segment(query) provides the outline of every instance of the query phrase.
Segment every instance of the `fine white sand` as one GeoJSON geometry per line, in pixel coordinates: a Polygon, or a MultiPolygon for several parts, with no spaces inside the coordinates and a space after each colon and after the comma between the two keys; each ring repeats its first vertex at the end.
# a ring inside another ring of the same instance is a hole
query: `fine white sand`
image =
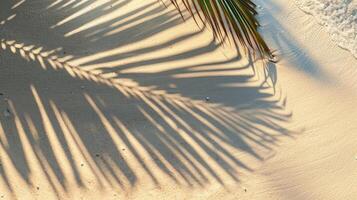
{"type": "Polygon", "coordinates": [[[209,31],[200,31],[191,18],[183,22],[172,7],[167,8],[155,0],[83,0],[79,1],[1,0],[0,7],[0,197],[4,199],[253,199],[308,199],[355,200],[357,192],[357,73],[357,61],[350,52],[341,48],[332,40],[328,30],[312,17],[299,9],[293,1],[279,0],[258,0],[262,32],[270,45],[277,50],[280,60],[279,64],[264,66],[248,57],[238,55],[232,47],[216,45],[209,31]]]}
{"type": "Polygon", "coordinates": [[[357,58],[357,1],[355,0],[296,0],[296,4],[303,10],[308,13],[314,15],[316,20],[322,25],[326,27],[326,29],[330,34],[332,38],[339,46],[348,50],[357,58]]]}

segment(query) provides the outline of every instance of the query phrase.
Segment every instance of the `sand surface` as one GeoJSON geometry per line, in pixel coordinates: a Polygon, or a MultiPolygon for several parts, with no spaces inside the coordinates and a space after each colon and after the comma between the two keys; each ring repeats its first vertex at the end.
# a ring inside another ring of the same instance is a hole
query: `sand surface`
{"type": "Polygon", "coordinates": [[[219,47],[208,30],[202,32],[190,18],[183,22],[172,7],[166,8],[155,0],[83,0],[79,1],[1,0],[0,7],[0,199],[258,199],[283,199],[296,200],[334,199],[355,200],[357,195],[357,62],[351,53],[338,47],[332,40],[327,31],[311,16],[298,9],[292,0],[258,0],[262,30],[269,44],[275,48],[280,59],[279,64],[264,66],[248,57],[242,56],[230,46],[219,47]]]}

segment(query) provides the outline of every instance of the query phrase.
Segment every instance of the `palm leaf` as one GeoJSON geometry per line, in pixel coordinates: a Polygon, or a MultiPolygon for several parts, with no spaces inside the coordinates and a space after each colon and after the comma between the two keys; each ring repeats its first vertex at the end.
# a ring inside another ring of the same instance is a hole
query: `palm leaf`
{"type": "Polygon", "coordinates": [[[253,55],[263,59],[273,60],[274,56],[272,52],[258,31],[259,24],[255,17],[257,13],[255,9],[256,5],[250,0],[170,0],[171,2],[180,12],[182,15],[182,11],[180,8],[179,3],[183,3],[185,7],[194,18],[197,23],[197,18],[205,24],[209,24],[213,31],[215,37],[223,41],[229,36],[233,39],[235,46],[239,42],[243,48],[253,55]]]}

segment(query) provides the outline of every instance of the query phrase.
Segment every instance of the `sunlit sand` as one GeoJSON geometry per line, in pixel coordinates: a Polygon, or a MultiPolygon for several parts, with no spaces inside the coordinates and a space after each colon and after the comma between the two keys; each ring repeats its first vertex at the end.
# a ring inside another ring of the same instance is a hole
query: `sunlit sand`
{"type": "Polygon", "coordinates": [[[261,30],[268,43],[276,50],[280,62],[265,64],[228,44],[221,45],[214,39],[210,30],[201,30],[187,14],[184,22],[173,6],[166,7],[156,0],[81,0],[77,1],[1,0],[0,7],[0,198],[7,199],[260,199],[332,199],[353,200],[357,198],[357,69],[357,61],[350,52],[338,47],[327,32],[312,16],[305,13],[292,2],[284,0],[257,0],[261,30]]]}

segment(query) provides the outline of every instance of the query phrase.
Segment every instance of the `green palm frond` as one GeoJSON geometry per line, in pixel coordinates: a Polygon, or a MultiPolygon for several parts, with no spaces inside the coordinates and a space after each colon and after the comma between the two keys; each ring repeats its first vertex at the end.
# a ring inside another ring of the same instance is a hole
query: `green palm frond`
{"type": "Polygon", "coordinates": [[[255,16],[257,13],[255,4],[250,0],[170,0],[173,5],[182,13],[180,9],[179,3],[183,3],[183,4],[196,21],[197,18],[205,24],[209,24],[211,27],[216,38],[223,41],[230,35],[236,46],[238,42],[244,47],[244,49],[256,56],[263,59],[273,60],[274,56],[272,52],[258,31],[259,24],[255,16]]]}

